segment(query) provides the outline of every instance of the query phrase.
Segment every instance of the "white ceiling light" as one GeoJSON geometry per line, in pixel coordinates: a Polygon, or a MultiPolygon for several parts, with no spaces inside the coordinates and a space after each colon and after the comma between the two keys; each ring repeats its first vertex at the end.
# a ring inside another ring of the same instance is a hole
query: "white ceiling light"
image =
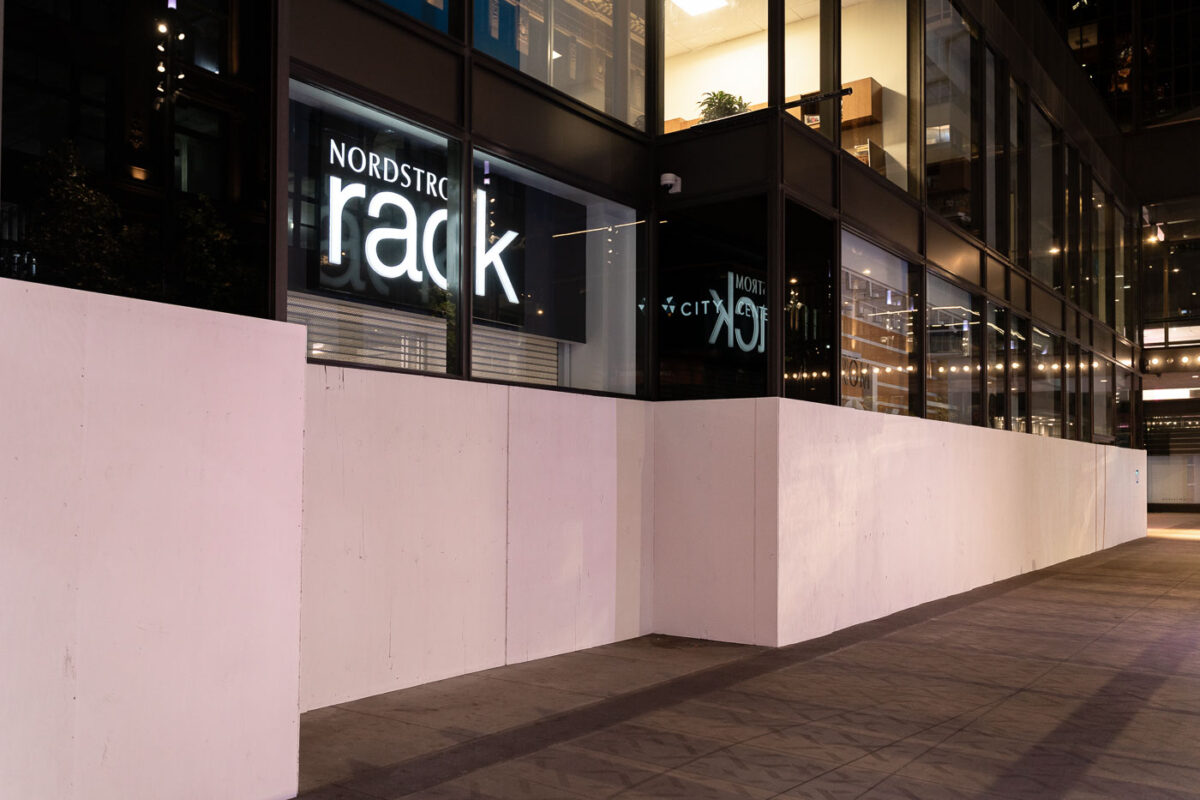
{"type": "Polygon", "coordinates": [[[728,5],[728,0],[670,0],[677,6],[690,16],[695,16],[713,11],[728,5]]]}

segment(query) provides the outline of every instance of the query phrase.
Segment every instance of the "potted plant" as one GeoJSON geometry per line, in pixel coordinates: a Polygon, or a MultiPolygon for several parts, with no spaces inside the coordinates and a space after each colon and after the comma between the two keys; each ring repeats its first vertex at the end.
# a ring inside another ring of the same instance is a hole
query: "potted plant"
{"type": "Polygon", "coordinates": [[[750,105],[741,96],[737,96],[719,90],[711,92],[705,92],[698,104],[701,110],[700,122],[709,122],[732,115],[748,111],[750,105]]]}

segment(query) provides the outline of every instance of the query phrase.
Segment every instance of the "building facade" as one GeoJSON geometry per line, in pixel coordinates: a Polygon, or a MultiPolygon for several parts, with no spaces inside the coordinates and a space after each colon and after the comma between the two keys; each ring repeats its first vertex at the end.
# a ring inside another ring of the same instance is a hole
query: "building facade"
{"type": "MultiPolygon", "coordinates": [[[[1139,249],[1146,194],[1129,173],[1126,139],[1038,5],[1029,15],[983,0],[614,0],[137,0],[108,4],[5,0],[1,186],[6,360],[17,375],[73,365],[49,390],[68,399],[40,407],[15,387],[5,441],[36,467],[8,466],[9,516],[0,518],[14,565],[68,528],[105,542],[116,526],[126,538],[93,562],[69,536],[58,548],[76,579],[60,579],[64,636],[107,669],[67,671],[59,727],[43,732],[44,752],[70,731],[76,754],[68,775],[50,786],[16,739],[5,738],[0,769],[35,796],[130,796],[155,716],[139,719],[110,758],[98,707],[119,720],[154,682],[99,642],[77,643],[80,605],[113,609],[112,626],[171,664],[181,644],[131,610],[139,596],[215,648],[197,663],[179,715],[245,672],[258,700],[247,735],[176,744],[173,751],[236,762],[218,787],[198,779],[172,796],[286,797],[295,791],[296,714],[362,696],[653,632],[774,645],[795,642],[1145,534],[1145,462],[1139,426],[1139,249]],[[99,516],[44,521],[38,500],[63,469],[99,516]],[[39,430],[91,430],[111,444],[81,465],[39,449],[39,430]],[[139,576],[159,569],[181,587],[227,586],[231,600],[198,615],[188,594],[139,576]],[[220,652],[270,641],[270,653],[230,666],[220,652]],[[119,603],[105,557],[131,571],[119,603]],[[179,556],[211,539],[226,559],[179,556]],[[106,506],[116,475],[133,476],[106,506]]],[[[32,573],[14,568],[10,608],[28,605],[32,573]]],[[[30,651],[61,661],[61,642],[49,633],[30,651]]],[[[46,688],[32,660],[12,686],[46,688]]],[[[222,724],[216,705],[199,729],[222,724]]]]}

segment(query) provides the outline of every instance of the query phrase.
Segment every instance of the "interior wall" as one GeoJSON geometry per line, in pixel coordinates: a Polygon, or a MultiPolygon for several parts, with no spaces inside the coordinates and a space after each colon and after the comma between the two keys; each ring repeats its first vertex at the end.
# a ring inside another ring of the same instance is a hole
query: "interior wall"
{"type": "Polygon", "coordinates": [[[293,797],[297,787],[299,584],[304,331],[298,326],[0,279],[0,370],[0,613],[0,717],[0,795],[46,799],[151,797],[268,799],[293,797]]]}
{"type": "Polygon", "coordinates": [[[302,613],[301,708],[306,710],[496,666],[594,646],[650,633],[650,472],[649,405],[635,401],[382,372],[309,365],[305,444],[304,575],[302,613]]]}
{"type": "Polygon", "coordinates": [[[688,120],[697,119],[700,115],[699,103],[706,92],[724,91],[742,98],[751,105],[767,102],[767,34],[764,30],[758,33],[723,42],[668,58],[664,64],[663,118],[667,120],[678,118],[688,120]]]}

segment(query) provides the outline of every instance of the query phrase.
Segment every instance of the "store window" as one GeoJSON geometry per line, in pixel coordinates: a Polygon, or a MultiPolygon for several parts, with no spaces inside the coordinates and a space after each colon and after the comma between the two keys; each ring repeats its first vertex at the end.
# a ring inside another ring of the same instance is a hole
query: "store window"
{"type": "Polygon", "coordinates": [[[290,91],[288,320],[306,323],[310,358],[432,372],[456,372],[460,261],[457,243],[461,236],[457,145],[449,139],[333,93],[292,80],[290,91]]]}
{"type": "Polygon", "coordinates": [[[1093,307],[1098,318],[1106,324],[1112,324],[1111,306],[1111,281],[1110,276],[1114,274],[1111,266],[1112,252],[1109,243],[1109,219],[1111,211],[1111,204],[1107,203],[1104,191],[1098,183],[1093,182],[1090,206],[1092,215],[1091,234],[1091,266],[1093,286],[1093,307]]]}
{"type": "MultiPolygon", "coordinates": [[[[616,2],[573,3],[566,0],[474,0],[474,47],[598,110],[645,131],[646,39],[645,0],[620,0],[616,2]]],[[[714,0],[692,0],[711,4],[714,0]]]]}
{"type": "Polygon", "coordinates": [[[1031,362],[1031,328],[1029,320],[1010,314],[1008,353],[1008,361],[1010,396],[1011,430],[1021,432],[1030,432],[1029,415],[1030,407],[1028,377],[1031,362]]]}
{"type": "Polygon", "coordinates": [[[1114,392],[1115,385],[1114,374],[1115,367],[1106,360],[1094,359],[1092,363],[1093,409],[1093,437],[1095,441],[1107,442],[1113,440],[1115,415],[1114,392]]]}
{"type": "Polygon", "coordinates": [[[980,409],[981,364],[978,355],[979,350],[980,322],[971,293],[937,277],[929,275],[926,286],[926,414],[928,418],[973,425],[980,409]]]}
{"type": "Polygon", "coordinates": [[[835,335],[834,299],[837,279],[836,258],[837,224],[794,202],[786,203],[784,318],[784,392],[786,397],[833,403],[837,372],[834,353],[828,348],[835,335]]]}
{"type": "Polygon", "coordinates": [[[1133,440],[1133,373],[1118,366],[1115,370],[1114,402],[1115,406],[1115,442],[1118,446],[1131,447],[1133,440]]]}
{"type": "Polygon", "coordinates": [[[1090,181],[1087,176],[1088,169],[1074,146],[1064,144],[1062,149],[1064,189],[1062,194],[1065,204],[1062,214],[1064,236],[1063,269],[1067,297],[1088,311],[1092,311],[1092,279],[1090,265],[1090,216],[1089,211],[1090,181]]]}
{"type": "Polygon", "coordinates": [[[2,170],[0,218],[0,276],[243,314],[270,316],[269,183],[265,165],[271,162],[269,73],[274,57],[268,47],[248,46],[252,33],[270,27],[271,3],[219,0],[166,3],[49,2],[22,0],[4,6],[2,170]],[[226,70],[229,52],[241,52],[239,71],[226,70]],[[235,14],[238,27],[227,24],[235,14]]]}
{"type": "Polygon", "coordinates": [[[1011,79],[1008,83],[1009,88],[1006,160],[1006,205],[1007,251],[1011,261],[1028,267],[1024,215],[1026,209],[1022,199],[1021,185],[1022,165],[1026,156],[1024,145],[1026,130],[1028,126],[1023,90],[1011,79]]]}
{"type": "Polygon", "coordinates": [[[471,373],[473,377],[629,394],[638,387],[638,331],[646,301],[639,282],[638,257],[642,224],[633,209],[552,179],[480,151],[474,152],[474,219],[469,232],[474,250],[471,373]]]}
{"type": "Polygon", "coordinates": [[[218,200],[224,198],[226,178],[224,121],[221,114],[205,106],[179,101],[174,108],[174,164],[176,187],[181,192],[205,196],[211,200],[218,200]]]}
{"type": "Polygon", "coordinates": [[[1005,364],[1008,347],[1007,313],[1005,309],[989,301],[986,306],[986,328],[984,334],[984,360],[983,369],[986,404],[986,425],[1003,430],[1007,427],[1007,401],[1005,364]]]}
{"type": "Polygon", "coordinates": [[[1061,438],[1063,434],[1063,342],[1061,337],[1042,330],[1034,325],[1032,338],[1031,385],[1031,432],[1037,435],[1061,438]]]}
{"type": "Polygon", "coordinates": [[[869,167],[904,189],[909,189],[909,129],[910,109],[909,72],[910,46],[909,35],[909,2],[905,0],[841,0],[841,87],[852,92],[841,100],[841,139],[843,148],[869,167]]]}
{"type": "Polygon", "coordinates": [[[996,56],[990,48],[984,48],[984,115],[982,127],[984,166],[984,185],[986,192],[984,216],[984,237],[987,244],[998,251],[1001,247],[1000,236],[1004,194],[1004,187],[998,180],[998,170],[1002,155],[1000,135],[1004,132],[997,114],[997,94],[1003,87],[997,84],[996,56]]]}
{"type": "Polygon", "coordinates": [[[839,100],[830,98],[822,102],[804,104],[803,100],[834,88],[832,70],[823,55],[822,43],[833,29],[828,18],[822,19],[822,5],[827,16],[837,13],[831,0],[820,0],[812,2],[785,5],[785,59],[784,86],[785,102],[790,106],[789,113],[826,137],[832,138],[839,100]]]}
{"type": "Polygon", "coordinates": [[[767,252],[766,197],[758,195],[674,211],[658,225],[658,304],[659,396],[663,399],[682,399],[761,396],[767,392],[767,344],[772,321],[767,312],[767,252]]]}
{"type": "MultiPolygon", "coordinates": [[[[177,36],[169,42],[175,56],[189,62],[203,70],[216,74],[228,73],[228,43],[229,17],[228,0],[190,0],[179,5],[177,27],[185,34],[182,38],[177,36]]],[[[169,7],[176,8],[177,3],[169,3],[169,7]]]]}
{"type": "Polygon", "coordinates": [[[663,4],[663,105],[664,133],[669,133],[766,106],[768,78],[767,0],[661,0],[663,4]]]}
{"type": "Polygon", "coordinates": [[[1056,178],[1055,133],[1049,122],[1039,109],[1033,107],[1030,128],[1030,227],[1031,271],[1034,277],[1047,285],[1061,291],[1061,242],[1056,233],[1056,220],[1058,216],[1055,206],[1056,189],[1062,186],[1056,178]]]}
{"type": "Polygon", "coordinates": [[[977,229],[972,175],[978,144],[973,137],[972,114],[972,52],[975,40],[967,22],[948,0],[928,0],[926,7],[925,43],[926,51],[925,82],[926,125],[925,137],[927,200],[931,209],[969,230],[977,229]]]}
{"type": "Polygon", "coordinates": [[[1118,334],[1130,339],[1128,319],[1132,294],[1132,279],[1128,272],[1129,267],[1126,246],[1127,221],[1123,213],[1114,207],[1113,214],[1113,325],[1118,334]]]}
{"type": "MultiPolygon", "coordinates": [[[[383,4],[396,9],[440,31],[449,32],[449,6],[455,0],[380,0],[383,4]]],[[[499,4],[495,8],[499,12],[499,4]]],[[[501,4],[506,0],[500,0],[501,4]]]]}
{"type": "Polygon", "coordinates": [[[920,272],[902,259],[850,233],[843,230],[841,284],[842,306],[842,332],[840,370],[841,405],[886,413],[919,416],[921,412],[918,369],[920,364],[917,342],[920,272]]]}
{"type": "Polygon", "coordinates": [[[1066,429],[1066,438],[1077,440],[1082,438],[1086,426],[1080,413],[1085,410],[1090,414],[1090,409],[1082,402],[1083,382],[1080,367],[1080,353],[1078,344],[1068,343],[1065,347],[1062,368],[1066,405],[1065,411],[1066,429]]]}

